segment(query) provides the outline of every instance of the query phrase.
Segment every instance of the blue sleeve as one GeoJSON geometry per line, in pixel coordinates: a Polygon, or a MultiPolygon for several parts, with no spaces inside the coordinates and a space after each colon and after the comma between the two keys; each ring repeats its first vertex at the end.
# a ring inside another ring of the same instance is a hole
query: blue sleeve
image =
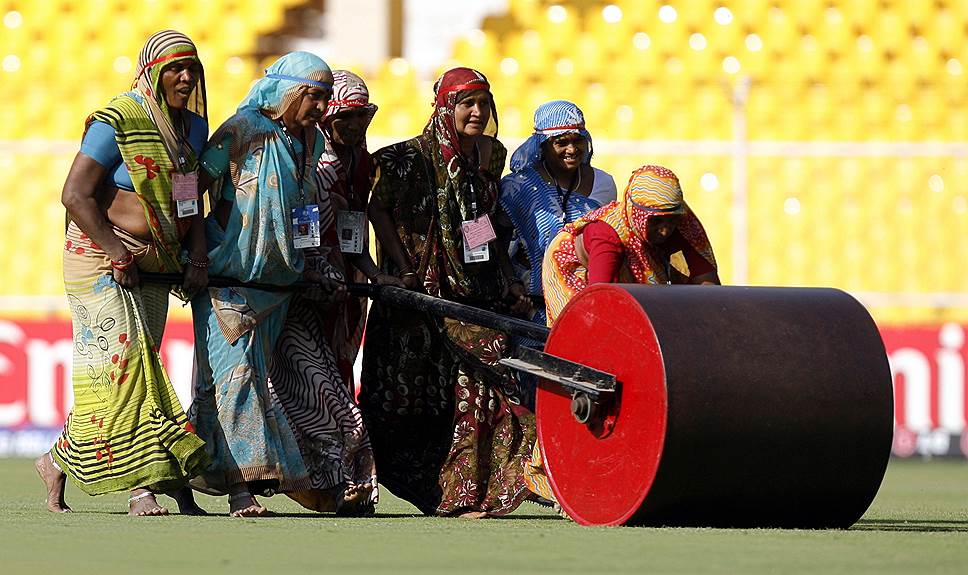
{"type": "Polygon", "coordinates": [[[521,210],[520,183],[517,179],[515,174],[510,174],[502,178],[499,200],[501,206],[517,228],[522,228],[523,224],[520,214],[521,210]]]}
{"type": "Polygon", "coordinates": [[[189,134],[188,141],[197,156],[200,154],[208,139],[208,125],[205,119],[191,112],[191,123],[189,129],[189,134]]]}
{"type": "Polygon", "coordinates": [[[122,162],[121,154],[117,144],[115,131],[113,127],[102,121],[95,121],[90,124],[81,144],[80,152],[92,158],[108,170],[122,162]]]}
{"type": "Polygon", "coordinates": [[[218,142],[214,141],[210,142],[200,157],[200,165],[214,178],[218,178],[224,175],[228,171],[230,158],[229,151],[231,148],[232,140],[230,136],[226,135],[218,142]]]}

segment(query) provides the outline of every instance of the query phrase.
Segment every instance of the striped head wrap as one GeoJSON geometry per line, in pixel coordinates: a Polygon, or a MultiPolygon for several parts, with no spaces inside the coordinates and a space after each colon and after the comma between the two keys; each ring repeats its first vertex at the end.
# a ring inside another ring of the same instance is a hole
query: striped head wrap
{"type": "Polygon", "coordinates": [[[265,70],[265,76],[254,84],[239,106],[239,112],[244,108],[254,108],[268,112],[272,119],[278,119],[295,102],[303,95],[307,88],[314,87],[328,90],[332,89],[332,74],[328,65],[320,58],[308,52],[298,51],[284,55],[265,70]]]}
{"type": "Polygon", "coordinates": [[[365,124],[363,128],[364,134],[359,146],[366,151],[365,132],[379,107],[369,102],[369,96],[368,89],[362,78],[351,72],[343,70],[335,70],[333,74],[333,95],[319,125],[325,139],[325,149],[317,165],[317,172],[323,183],[321,189],[330,190],[341,177],[353,177],[352,173],[346,176],[344,167],[333,145],[331,126],[329,120],[336,114],[344,111],[361,109],[367,112],[365,124]]]}
{"type": "Polygon", "coordinates": [[[678,178],[670,169],[660,166],[646,165],[635,171],[630,178],[625,195],[626,202],[639,210],[656,214],[684,214],[684,199],[678,178]]]}
{"type": "MultiPolygon", "coordinates": [[[[171,113],[161,85],[162,71],[170,64],[184,60],[193,60],[201,66],[196,47],[190,38],[184,34],[173,30],[163,30],[150,36],[139,53],[137,73],[131,88],[143,97],[143,106],[160,132],[165,148],[173,162],[179,156],[180,142],[171,120],[171,113]]],[[[186,109],[207,120],[207,103],[204,70],[203,68],[194,90],[189,96],[186,109]]]]}
{"type": "Polygon", "coordinates": [[[333,96],[323,117],[323,123],[327,119],[340,112],[361,108],[365,109],[369,112],[367,126],[379,107],[369,102],[369,94],[368,89],[363,79],[351,72],[344,70],[334,70],[333,75],[333,96]]]}
{"type": "Polygon", "coordinates": [[[542,161],[542,146],[548,139],[565,134],[573,133],[581,135],[588,141],[589,151],[583,163],[590,164],[592,153],[592,139],[585,127],[585,121],[582,110],[572,102],[561,100],[555,100],[543,104],[536,109],[534,116],[534,132],[522,145],[517,148],[511,158],[510,165],[512,172],[519,172],[542,161]]]}
{"type": "MultiPolygon", "coordinates": [[[[685,212],[685,205],[679,181],[675,174],[666,167],[651,165],[645,165],[636,170],[631,176],[624,196],[625,200],[624,213],[626,221],[633,234],[632,243],[637,244],[641,242],[648,243],[647,232],[651,219],[658,216],[681,215],[685,212]]],[[[636,245],[637,250],[641,247],[636,245]]]]}
{"type": "MultiPolygon", "coordinates": [[[[173,30],[164,30],[151,35],[139,53],[137,73],[132,87],[148,96],[167,112],[167,105],[160,84],[161,73],[167,65],[183,60],[190,59],[201,64],[196,47],[190,38],[184,34],[173,30]]],[[[188,109],[207,119],[206,94],[203,71],[198,83],[188,101],[188,109]]]]}

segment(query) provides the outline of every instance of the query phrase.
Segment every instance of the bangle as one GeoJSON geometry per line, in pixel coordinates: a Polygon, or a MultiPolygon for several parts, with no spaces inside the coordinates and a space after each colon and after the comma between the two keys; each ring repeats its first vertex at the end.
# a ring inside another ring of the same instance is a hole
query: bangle
{"type": "Polygon", "coordinates": [[[188,256],[187,261],[191,266],[202,269],[207,269],[209,265],[208,259],[200,260],[195,260],[188,256]]]}
{"type": "Polygon", "coordinates": [[[413,276],[415,277],[417,276],[416,272],[410,271],[406,272],[404,272],[400,274],[400,276],[401,278],[409,276],[413,276]]]}
{"type": "Polygon", "coordinates": [[[111,267],[119,271],[124,271],[128,269],[134,262],[135,258],[132,252],[128,251],[125,256],[117,260],[111,260],[111,267]]]}

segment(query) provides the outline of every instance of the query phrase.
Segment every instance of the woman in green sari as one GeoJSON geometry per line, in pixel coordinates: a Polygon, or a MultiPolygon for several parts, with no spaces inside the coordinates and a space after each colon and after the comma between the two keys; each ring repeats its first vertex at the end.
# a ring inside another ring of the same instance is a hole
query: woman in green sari
{"type": "Polygon", "coordinates": [[[197,213],[196,156],[207,137],[204,77],[194,44],[184,35],[167,29],[152,36],[141,51],[134,87],[88,118],[83,142],[70,171],[61,197],[69,215],[64,252],[64,279],[73,320],[73,374],[74,406],[54,447],[35,462],[48,491],[47,509],[54,512],[70,511],[63,498],[66,476],[88,495],[130,490],[129,511],[130,515],[163,515],[169,512],[156,501],[153,493],[177,490],[208,463],[203,443],[192,429],[162,365],[158,351],[167,317],[168,285],[140,285],[138,271],[184,273],[183,293],[192,293],[207,284],[207,264],[202,223],[197,213]]]}

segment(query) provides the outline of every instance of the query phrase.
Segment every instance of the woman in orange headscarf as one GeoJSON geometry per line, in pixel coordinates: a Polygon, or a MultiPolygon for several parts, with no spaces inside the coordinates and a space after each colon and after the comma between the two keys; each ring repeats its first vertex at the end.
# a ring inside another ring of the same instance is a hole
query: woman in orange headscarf
{"type": "MultiPolygon", "coordinates": [[[[672,171],[662,166],[646,165],[635,171],[631,177],[622,202],[609,203],[565,226],[549,245],[543,265],[543,283],[549,327],[571,298],[591,283],[692,284],[720,284],[713,251],[702,224],[685,202],[678,179],[672,171]]],[[[531,491],[551,501],[554,497],[543,467],[542,455],[536,442],[530,466],[525,471],[525,479],[531,491]]]]}
{"type": "Polygon", "coordinates": [[[553,323],[564,306],[577,293],[592,283],[705,284],[719,284],[716,262],[711,245],[702,224],[685,202],[678,179],[672,171],[660,166],[646,165],[635,171],[631,177],[622,202],[612,202],[565,226],[552,242],[546,252],[543,270],[543,280],[549,327],[553,323]]]}

